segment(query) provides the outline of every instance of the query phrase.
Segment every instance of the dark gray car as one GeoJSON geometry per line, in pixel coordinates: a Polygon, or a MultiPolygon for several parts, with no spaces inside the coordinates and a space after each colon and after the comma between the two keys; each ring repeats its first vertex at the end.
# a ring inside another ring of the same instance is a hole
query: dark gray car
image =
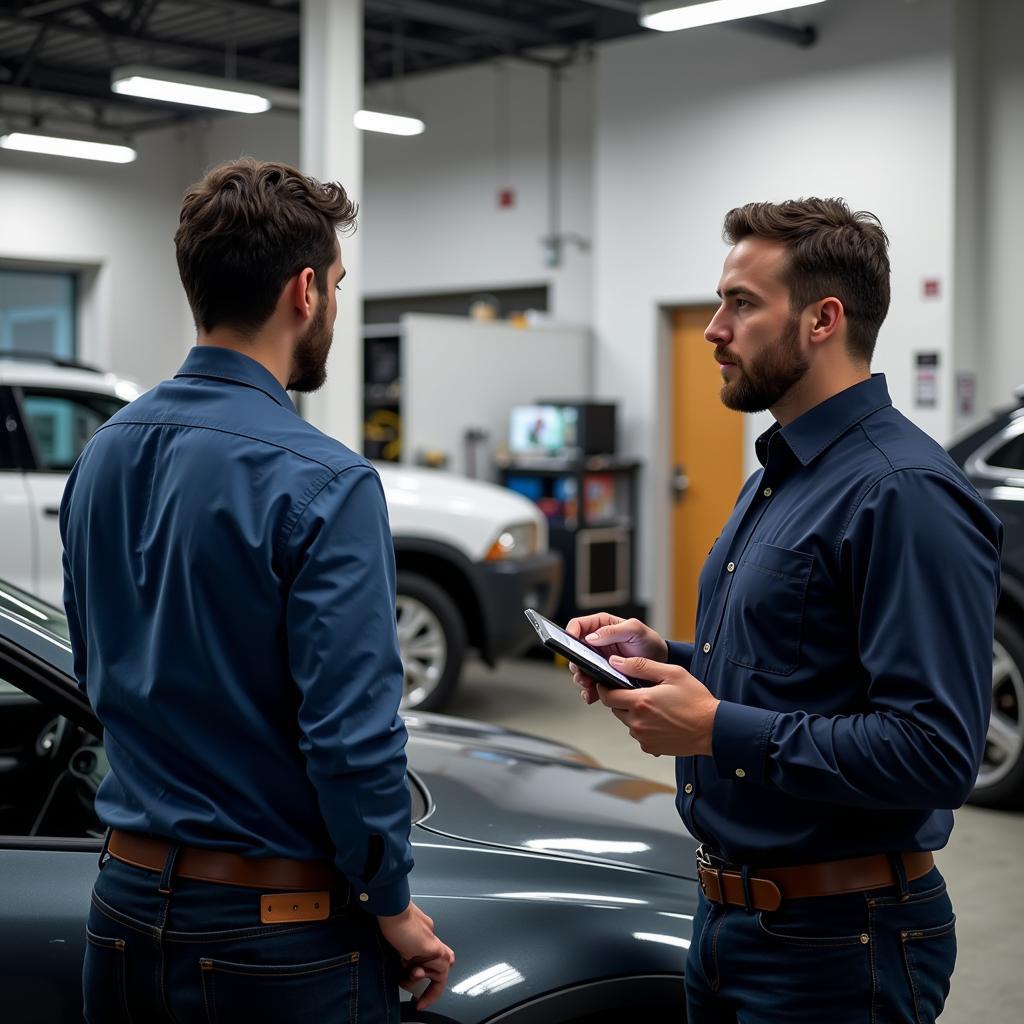
{"type": "Polygon", "coordinates": [[[1001,566],[1001,595],[996,620],[993,668],[993,703],[984,761],[971,801],[985,806],[1024,807],[1024,389],[1018,389],[1016,404],[995,412],[980,426],[953,444],[948,450],[1005,527],[1001,566]]]}
{"type": "MultiPolygon", "coordinates": [[[[601,769],[572,748],[477,723],[419,713],[407,718],[413,799],[414,898],[433,918],[458,957],[445,996],[424,1014],[403,1003],[403,1020],[436,1024],[498,1021],[509,1024],[610,1024],[614,1021],[677,1022],[684,1018],[683,970],[696,902],[693,840],[682,830],[670,789],[657,783],[601,769]]],[[[0,583],[0,1019],[6,1024],[81,1024],[80,976],[86,913],[101,843],[101,827],[93,812],[93,796],[106,768],[98,724],[72,679],[71,655],[62,613],[0,583]]]]}

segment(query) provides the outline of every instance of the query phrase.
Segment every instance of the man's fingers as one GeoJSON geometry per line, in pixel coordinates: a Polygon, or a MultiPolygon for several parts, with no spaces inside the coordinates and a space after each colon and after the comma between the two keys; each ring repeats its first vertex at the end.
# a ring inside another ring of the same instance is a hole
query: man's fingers
{"type": "Polygon", "coordinates": [[[610,664],[624,674],[631,678],[655,682],[659,682],[665,678],[667,671],[673,667],[644,657],[623,658],[613,655],[609,660],[610,664]]]}
{"type": "Polygon", "coordinates": [[[612,708],[611,710],[614,716],[621,722],[628,727],[629,725],[631,712],[617,708],[612,708]]]}
{"type": "Polygon", "coordinates": [[[421,995],[415,1001],[416,1010],[425,1010],[435,1002],[443,993],[447,978],[443,980],[432,980],[421,995]]]}
{"type": "Polygon", "coordinates": [[[598,684],[597,689],[600,700],[608,707],[614,710],[630,711],[634,708],[638,700],[642,695],[639,691],[605,686],[598,684]]]}
{"type": "Polygon", "coordinates": [[[643,631],[639,620],[631,619],[629,620],[621,620],[607,624],[587,634],[584,638],[586,642],[592,646],[598,647],[640,639],[643,631]]]}

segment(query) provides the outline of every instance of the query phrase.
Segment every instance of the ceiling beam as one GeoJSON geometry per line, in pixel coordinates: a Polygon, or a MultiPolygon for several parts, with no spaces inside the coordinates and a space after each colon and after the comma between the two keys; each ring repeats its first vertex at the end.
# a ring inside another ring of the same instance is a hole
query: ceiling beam
{"type": "MultiPolygon", "coordinates": [[[[48,26],[51,37],[63,34],[74,37],[109,43],[126,43],[157,48],[189,60],[204,59],[223,62],[225,51],[221,48],[181,42],[138,32],[113,30],[94,26],[71,25],[58,21],[44,21],[20,17],[0,11],[0,23],[21,27],[39,27],[42,23],[48,26]]],[[[238,65],[271,73],[295,75],[296,66],[238,53],[238,65]]],[[[134,62],[149,63],[149,61],[132,58],[134,62]]]]}
{"type": "Polygon", "coordinates": [[[416,20],[472,32],[476,32],[503,37],[507,36],[537,45],[554,42],[548,34],[514,20],[429,0],[364,0],[364,10],[376,13],[388,14],[408,20],[416,20]]]}
{"type": "Polygon", "coordinates": [[[76,7],[83,6],[87,0],[43,0],[43,2],[24,4],[19,10],[20,16],[31,18],[40,17],[48,14],[57,13],[76,7]]]}
{"type": "MultiPolygon", "coordinates": [[[[407,50],[433,56],[445,57],[455,60],[471,60],[474,55],[472,50],[446,42],[405,35],[402,40],[402,47],[407,50]]],[[[376,42],[385,43],[390,46],[394,44],[395,38],[393,31],[365,26],[364,31],[364,39],[376,42]]]]}

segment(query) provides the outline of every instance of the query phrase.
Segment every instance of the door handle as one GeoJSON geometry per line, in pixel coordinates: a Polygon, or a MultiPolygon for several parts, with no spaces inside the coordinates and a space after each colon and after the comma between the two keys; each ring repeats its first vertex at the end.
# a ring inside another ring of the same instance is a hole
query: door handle
{"type": "Polygon", "coordinates": [[[54,518],[59,516],[59,506],[46,506],[43,510],[44,515],[48,517],[54,517],[54,518]]]}
{"type": "Polygon", "coordinates": [[[690,480],[685,471],[684,467],[681,464],[674,467],[671,483],[671,491],[675,502],[680,502],[690,485],[690,480]]]}

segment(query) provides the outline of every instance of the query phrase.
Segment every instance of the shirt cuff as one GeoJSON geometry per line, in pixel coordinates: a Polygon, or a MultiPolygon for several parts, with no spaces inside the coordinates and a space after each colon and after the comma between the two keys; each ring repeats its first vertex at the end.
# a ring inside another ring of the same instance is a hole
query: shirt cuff
{"type": "Polygon", "coordinates": [[[728,778],[740,783],[754,782],[764,784],[767,756],[767,744],[778,713],[721,700],[716,710],[712,733],[712,755],[719,777],[728,778]]]}
{"type": "Polygon", "coordinates": [[[369,913],[382,916],[393,916],[402,913],[410,903],[411,895],[407,875],[400,880],[385,886],[366,888],[356,885],[352,885],[353,901],[355,905],[369,913]]]}
{"type": "Polygon", "coordinates": [[[690,643],[671,641],[667,641],[668,654],[667,655],[667,663],[681,667],[689,671],[694,651],[694,645],[690,643]]]}

